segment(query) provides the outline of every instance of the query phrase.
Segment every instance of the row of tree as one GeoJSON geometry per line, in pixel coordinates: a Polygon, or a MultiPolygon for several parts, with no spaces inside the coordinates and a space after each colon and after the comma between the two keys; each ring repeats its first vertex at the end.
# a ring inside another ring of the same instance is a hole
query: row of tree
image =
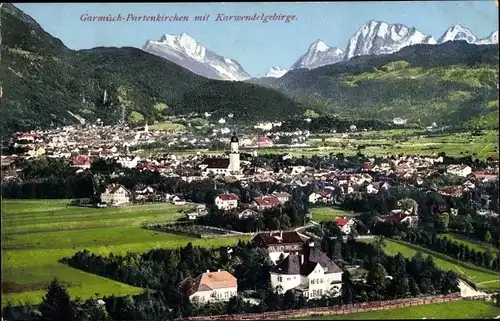
{"type": "Polygon", "coordinates": [[[450,239],[446,236],[439,236],[435,233],[424,233],[416,231],[409,233],[406,240],[411,243],[421,245],[437,252],[445,254],[458,260],[467,262],[488,269],[492,269],[500,272],[500,251],[495,249],[495,255],[489,247],[484,251],[477,250],[469,247],[465,242],[458,242],[450,239]]]}
{"type": "Polygon", "coordinates": [[[280,204],[275,208],[266,209],[259,213],[246,217],[239,217],[238,214],[242,210],[221,211],[214,207],[209,207],[209,214],[199,217],[196,222],[198,224],[211,226],[244,232],[257,232],[265,230],[286,230],[292,227],[301,226],[305,224],[306,220],[306,215],[309,211],[307,203],[303,202],[299,199],[284,204],[280,204]]]}

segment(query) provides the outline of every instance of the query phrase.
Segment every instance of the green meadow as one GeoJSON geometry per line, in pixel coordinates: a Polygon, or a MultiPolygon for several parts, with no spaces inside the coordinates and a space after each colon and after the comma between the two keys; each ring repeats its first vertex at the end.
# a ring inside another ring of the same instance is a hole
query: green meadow
{"type": "Polygon", "coordinates": [[[335,219],[337,217],[354,217],[359,215],[359,213],[350,212],[330,207],[317,207],[315,208],[311,208],[312,220],[317,222],[324,221],[331,221],[335,219]]]}
{"type": "Polygon", "coordinates": [[[493,254],[496,254],[499,250],[494,246],[493,245],[478,241],[463,235],[451,233],[444,233],[439,235],[441,236],[439,237],[445,237],[445,235],[447,239],[451,241],[457,242],[457,243],[466,245],[471,249],[482,252],[487,251],[485,250],[490,249],[493,254]]]}
{"type": "Polygon", "coordinates": [[[296,319],[313,320],[374,320],[414,319],[492,319],[500,314],[500,308],[493,306],[490,302],[475,300],[462,300],[450,302],[439,303],[379,311],[363,312],[337,315],[312,316],[296,319]]]}
{"type": "MultiPolygon", "coordinates": [[[[443,133],[433,137],[426,137],[416,135],[423,130],[405,129],[396,129],[392,130],[359,132],[346,134],[339,133],[329,134],[316,134],[305,142],[311,146],[296,148],[270,147],[258,149],[258,154],[262,155],[269,154],[282,154],[289,153],[295,157],[326,156],[332,154],[342,153],[346,155],[354,155],[360,152],[368,156],[383,156],[401,154],[413,154],[430,155],[444,152],[450,156],[459,156],[474,155],[484,159],[488,157],[498,155],[498,132],[493,130],[486,130],[483,135],[476,136],[466,131],[459,133],[443,133]],[[408,139],[399,139],[403,136],[408,139]]],[[[224,149],[211,151],[198,149],[198,150],[168,151],[180,155],[191,155],[197,153],[205,155],[215,155],[224,153],[224,149]]],[[[145,151],[145,153],[163,153],[167,151],[156,149],[152,151],[145,151]]],[[[243,152],[246,147],[241,147],[243,152]]]]}
{"type": "Polygon", "coordinates": [[[40,302],[50,281],[57,276],[66,286],[73,297],[87,298],[106,295],[123,295],[141,293],[143,289],[134,287],[73,268],[59,262],[61,258],[73,255],[75,252],[86,249],[94,253],[106,255],[110,253],[123,254],[127,252],[145,252],[154,248],[166,248],[179,247],[191,242],[195,245],[206,246],[220,246],[234,244],[240,239],[233,236],[207,240],[141,229],[142,223],[158,223],[172,221],[182,216],[189,206],[176,206],[171,204],[135,205],[119,208],[84,208],[68,206],[70,200],[2,200],[2,265],[3,305],[25,303],[36,304],[40,302]]]}
{"type": "MultiPolygon", "coordinates": [[[[478,267],[468,263],[460,261],[439,253],[408,243],[386,239],[386,245],[384,249],[385,252],[390,255],[394,255],[400,253],[407,257],[411,258],[420,250],[424,256],[431,255],[434,261],[437,266],[444,270],[451,270],[459,274],[464,276],[472,281],[480,288],[484,290],[495,290],[500,289],[500,274],[493,271],[478,267]]],[[[368,242],[374,240],[363,240],[368,242]]]]}

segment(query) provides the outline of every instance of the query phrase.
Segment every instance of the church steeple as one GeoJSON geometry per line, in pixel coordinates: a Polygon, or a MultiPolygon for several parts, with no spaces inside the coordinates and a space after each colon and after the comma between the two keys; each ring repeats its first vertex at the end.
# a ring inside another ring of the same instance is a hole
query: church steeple
{"type": "Polygon", "coordinates": [[[233,136],[231,138],[231,143],[239,143],[239,140],[236,134],[236,132],[233,132],[233,136]]]}
{"type": "Polygon", "coordinates": [[[230,170],[233,172],[239,172],[240,170],[240,163],[239,144],[239,140],[236,134],[236,132],[233,132],[233,136],[231,137],[230,144],[230,152],[229,156],[230,164],[230,170]]]}

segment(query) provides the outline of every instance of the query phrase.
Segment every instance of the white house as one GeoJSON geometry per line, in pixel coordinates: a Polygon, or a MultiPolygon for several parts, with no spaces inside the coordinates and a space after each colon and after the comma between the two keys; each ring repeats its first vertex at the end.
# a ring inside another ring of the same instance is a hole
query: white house
{"type": "Polygon", "coordinates": [[[214,202],[218,209],[223,210],[230,210],[238,207],[238,196],[235,194],[230,193],[232,194],[223,194],[219,195],[215,198],[214,202]]]}
{"type": "Polygon", "coordinates": [[[141,200],[145,200],[152,199],[150,198],[154,195],[155,191],[152,187],[148,186],[137,186],[134,191],[135,200],[139,201],[141,200]]]}
{"type": "Polygon", "coordinates": [[[465,177],[472,173],[472,168],[466,165],[450,165],[447,169],[447,173],[463,177],[465,177]]]}
{"type": "Polygon", "coordinates": [[[325,189],[318,192],[314,192],[309,195],[308,199],[309,203],[313,204],[322,203],[326,203],[331,200],[332,196],[332,191],[327,189],[325,189]]]}
{"type": "Polygon", "coordinates": [[[402,212],[393,212],[394,214],[383,216],[379,218],[383,221],[392,221],[398,223],[404,223],[408,225],[409,227],[413,228],[417,227],[419,218],[418,215],[410,215],[406,214],[401,211],[402,212]]]}
{"type": "Polygon", "coordinates": [[[393,119],[393,124],[398,125],[405,125],[407,123],[407,119],[403,119],[399,117],[393,119]]]}
{"type": "Polygon", "coordinates": [[[141,158],[136,156],[135,158],[127,157],[119,158],[117,161],[122,167],[127,168],[135,168],[137,165],[141,160],[141,158]]]}
{"type": "Polygon", "coordinates": [[[254,217],[258,215],[258,213],[257,212],[250,209],[246,209],[238,214],[238,216],[240,219],[243,218],[254,217]]]}
{"type": "Polygon", "coordinates": [[[274,193],[273,196],[275,196],[279,201],[279,202],[283,204],[291,200],[291,195],[289,193],[285,192],[280,192],[282,193],[274,193]]]}
{"type": "Polygon", "coordinates": [[[336,225],[338,226],[343,234],[349,235],[352,231],[354,228],[355,222],[353,219],[346,217],[337,217],[335,220],[336,225]]]}
{"type": "Polygon", "coordinates": [[[319,298],[324,295],[331,295],[338,296],[341,294],[342,282],[342,270],[319,249],[314,247],[314,242],[304,244],[302,254],[290,254],[270,270],[270,277],[272,286],[282,293],[291,290],[301,293],[307,299],[319,298]]]}
{"type": "Polygon", "coordinates": [[[195,278],[188,278],[182,281],[179,286],[182,292],[189,296],[190,300],[197,300],[198,302],[205,303],[212,301],[227,301],[232,297],[237,296],[237,280],[233,275],[226,271],[219,270],[216,272],[210,272],[208,269],[207,272],[202,274],[195,278]]]}
{"type": "Polygon", "coordinates": [[[123,185],[117,184],[113,184],[106,186],[105,192],[101,194],[101,201],[111,205],[120,205],[129,203],[131,194],[123,185]]]}

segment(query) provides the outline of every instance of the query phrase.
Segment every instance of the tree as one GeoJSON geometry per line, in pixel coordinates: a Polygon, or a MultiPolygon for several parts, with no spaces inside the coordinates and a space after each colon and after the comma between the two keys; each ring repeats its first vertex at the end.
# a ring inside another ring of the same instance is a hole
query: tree
{"type": "Polygon", "coordinates": [[[51,283],[48,288],[47,293],[43,299],[39,309],[43,316],[44,320],[59,321],[70,321],[75,319],[75,309],[68,293],[66,289],[61,286],[57,278],[55,278],[51,283]]]}
{"type": "Polygon", "coordinates": [[[353,299],[353,285],[350,272],[346,270],[345,270],[343,274],[342,275],[342,281],[343,285],[341,289],[342,302],[345,304],[351,304],[353,299]]]}
{"type": "Polygon", "coordinates": [[[104,301],[100,300],[90,299],[80,306],[76,308],[76,321],[113,321],[106,309],[104,301]]]}
{"type": "Polygon", "coordinates": [[[491,244],[492,237],[490,231],[486,231],[484,237],[484,242],[490,244],[491,244]]]}
{"type": "Polygon", "coordinates": [[[373,269],[370,270],[367,276],[367,284],[371,286],[376,293],[378,294],[385,288],[387,273],[385,268],[380,263],[376,263],[373,269]]]}

